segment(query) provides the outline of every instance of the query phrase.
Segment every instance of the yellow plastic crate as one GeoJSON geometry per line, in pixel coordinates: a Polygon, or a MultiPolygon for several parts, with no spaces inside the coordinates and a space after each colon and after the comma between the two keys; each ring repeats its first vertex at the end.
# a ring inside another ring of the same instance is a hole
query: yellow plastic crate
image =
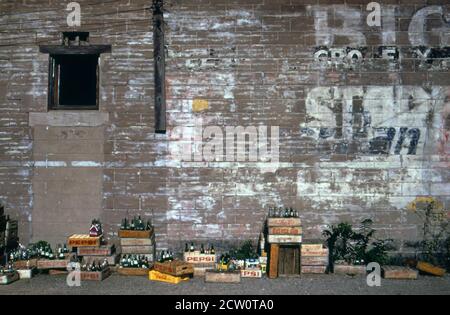
{"type": "Polygon", "coordinates": [[[189,278],[184,277],[177,277],[166,274],[164,274],[154,270],[153,270],[149,272],[149,280],[154,281],[158,281],[173,284],[178,284],[184,281],[189,281],[189,278]]]}

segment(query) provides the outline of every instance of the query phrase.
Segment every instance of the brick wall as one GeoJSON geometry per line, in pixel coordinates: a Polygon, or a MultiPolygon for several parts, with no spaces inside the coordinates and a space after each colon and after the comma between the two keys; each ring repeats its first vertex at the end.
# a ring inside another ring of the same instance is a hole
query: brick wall
{"type": "MultiPolygon", "coordinates": [[[[155,219],[160,247],[180,247],[185,240],[228,242],[258,237],[267,208],[272,205],[294,206],[301,211],[307,239],[318,238],[325,225],[345,220],[355,223],[366,218],[373,218],[382,237],[393,237],[401,242],[420,238],[420,223],[410,206],[419,196],[441,201],[443,211],[450,209],[449,162],[450,103],[449,48],[450,44],[449,5],[442,1],[408,0],[382,1],[382,27],[368,27],[366,5],[372,1],[356,0],[339,1],[261,0],[166,0],[168,134],[154,134],[152,25],[149,0],[101,1],[82,0],[82,30],[91,32],[92,42],[112,45],[112,54],[103,55],[101,62],[101,94],[100,111],[109,115],[103,126],[103,161],[95,161],[86,153],[75,166],[88,167],[104,173],[101,183],[102,217],[112,238],[123,216],[138,214],[155,219]],[[199,123],[225,133],[226,127],[278,127],[280,160],[275,170],[260,162],[211,161],[196,158],[200,150],[185,135],[196,135],[199,123]],[[192,160],[176,154],[192,148],[192,160]]],[[[1,12],[10,12],[0,16],[0,98],[1,106],[0,181],[2,185],[0,197],[22,222],[21,236],[26,240],[39,238],[32,227],[38,195],[33,178],[42,166],[57,168],[57,164],[45,165],[33,158],[33,131],[37,128],[29,125],[29,113],[46,113],[48,57],[38,52],[38,44],[59,44],[61,31],[67,31],[65,1],[1,2],[1,12]]],[[[78,209],[64,209],[75,214],[78,209]]],[[[59,213],[50,206],[48,212],[59,213]]]]}

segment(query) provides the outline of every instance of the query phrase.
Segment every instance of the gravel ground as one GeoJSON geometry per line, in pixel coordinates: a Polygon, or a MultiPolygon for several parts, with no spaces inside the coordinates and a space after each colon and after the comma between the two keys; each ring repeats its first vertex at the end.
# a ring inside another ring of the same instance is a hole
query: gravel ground
{"type": "Polygon", "coordinates": [[[384,295],[388,294],[397,295],[419,294],[450,295],[450,277],[441,278],[427,277],[421,276],[417,281],[399,281],[383,280],[381,288],[371,288],[367,286],[365,278],[333,275],[305,275],[300,278],[281,278],[276,280],[262,279],[244,279],[240,285],[233,284],[229,285],[219,284],[205,284],[203,280],[199,278],[177,285],[172,285],[150,281],[145,278],[133,277],[126,277],[114,275],[102,282],[83,282],[81,287],[71,288],[66,285],[65,276],[52,276],[40,275],[31,280],[22,280],[7,286],[0,286],[0,295],[21,295],[25,294],[48,295],[118,295],[122,294],[133,295],[251,295],[365,295],[384,295]]]}

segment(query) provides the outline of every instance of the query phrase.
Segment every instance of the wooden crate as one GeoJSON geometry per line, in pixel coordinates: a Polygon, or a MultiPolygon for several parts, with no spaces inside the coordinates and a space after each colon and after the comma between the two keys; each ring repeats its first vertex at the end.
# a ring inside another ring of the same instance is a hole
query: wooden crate
{"type": "Polygon", "coordinates": [[[301,227],[302,223],[300,218],[269,218],[267,221],[269,229],[271,227],[301,227]]]}
{"type": "Polygon", "coordinates": [[[122,247],[125,246],[150,246],[154,245],[154,239],[152,238],[123,238],[119,240],[122,247]]]}
{"type": "Polygon", "coordinates": [[[189,281],[189,277],[177,277],[170,275],[158,272],[158,271],[153,270],[149,272],[148,277],[149,275],[149,280],[153,281],[157,281],[172,284],[178,284],[184,281],[189,281]]]}
{"type": "Polygon", "coordinates": [[[385,279],[402,280],[417,280],[418,276],[418,271],[407,267],[389,266],[384,266],[382,269],[383,276],[385,279]]]}
{"type": "Polygon", "coordinates": [[[211,271],[215,269],[215,265],[194,265],[194,277],[204,277],[206,273],[206,271],[210,270],[211,271]]]}
{"type": "Polygon", "coordinates": [[[68,246],[71,247],[77,247],[75,248],[84,247],[100,247],[101,245],[101,238],[103,237],[91,237],[88,235],[74,235],[68,238],[68,246]]]}
{"type": "Polygon", "coordinates": [[[261,269],[244,269],[246,270],[241,270],[241,277],[244,278],[262,278],[262,273],[261,269]]]}
{"type": "Polygon", "coordinates": [[[177,261],[173,261],[171,262],[163,262],[165,263],[156,262],[154,265],[154,270],[163,273],[178,277],[189,276],[193,275],[194,273],[194,266],[191,264],[184,262],[177,261]]]}
{"type": "Polygon", "coordinates": [[[81,272],[80,277],[81,275],[81,281],[102,281],[109,277],[111,274],[111,270],[109,267],[101,272],[81,272]]]}
{"type": "Polygon", "coordinates": [[[269,230],[269,235],[302,235],[302,228],[300,227],[270,227],[269,230]]]}
{"type": "Polygon", "coordinates": [[[420,271],[427,274],[435,276],[442,277],[446,274],[446,270],[445,269],[434,266],[431,264],[423,262],[419,262],[416,268],[420,271]]]}
{"type": "Polygon", "coordinates": [[[115,251],[113,246],[103,246],[99,247],[78,247],[77,250],[77,255],[80,256],[111,256],[115,251]]]}
{"type": "Polygon", "coordinates": [[[301,259],[302,266],[328,266],[329,262],[329,260],[328,256],[319,257],[313,256],[315,257],[306,256],[302,256],[301,259]]]}
{"type": "Polygon", "coordinates": [[[300,235],[269,235],[268,238],[268,243],[271,244],[301,244],[302,242],[302,236],[300,235]]]}
{"type": "Polygon", "coordinates": [[[334,267],[334,273],[336,274],[355,275],[367,275],[366,266],[348,265],[342,265],[336,264],[334,267]]]}
{"type": "Polygon", "coordinates": [[[35,267],[37,267],[37,263],[38,259],[29,259],[31,260],[17,261],[13,262],[13,266],[15,270],[17,270],[22,269],[20,270],[29,269],[35,267]]]}
{"type": "Polygon", "coordinates": [[[195,252],[190,252],[184,253],[184,261],[194,265],[209,264],[215,264],[217,260],[217,259],[216,255],[211,255],[201,254],[199,250],[195,252]]]}
{"type": "Polygon", "coordinates": [[[117,273],[124,276],[143,276],[147,277],[149,272],[149,269],[137,268],[118,268],[117,273]]]}
{"type": "Polygon", "coordinates": [[[28,269],[18,269],[17,271],[21,280],[24,279],[30,279],[34,277],[37,273],[37,268],[35,267],[28,269]]]}
{"type": "Polygon", "coordinates": [[[108,256],[84,256],[83,258],[83,262],[87,264],[90,264],[94,262],[95,261],[99,262],[103,262],[106,258],[106,262],[107,261],[109,266],[113,266],[119,263],[120,257],[119,255],[115,254],[114,255],[108,256]]]}
{"type": "Polygon", "coordinates": [[[121,249],[121,253],[124,254],[151,254],[155,252],[155,247],[153,246],[122,246],[121,249]]]}
{"type": "Polygon", "coordinates": [[[325,274],[327,270],[327,266],[303,266],[302,264],[302,271],[301,269],[302,274],[325,274]]]}
{"type": "Polygon", "coordinates": [[[241,281],[241,275],[240,271],[229,272],[225,272],[211,271],[209,270],[205,272],[205,281],[208,283],[240,283],[241,281]]]}
{"type": "Polygon", "coordinates": [[[70,259],[65,259],[67,260],[38,260],[37,263],[37,268],[40,270],[62,269],[67,269],[67,268],[71,261],[70,259]]]}
{"type": "Polygon", "coordinates": [[[329,251],[328,249],[323,247],[323,245],[319,244],[316,245],[302,244],[302,258],[305,257],[329,257],[329,251]]]}
{"type": "Polygon", "coordinates": [[[153,230],[145,231],[141,231],[123,230],[119,230],[119,237],[122,238],[142,239],[149,239],[151,238],[153,234],[153,230]]]}
{"type": "Polygon", "coordinates": [[[269,256],[269,278],[274,279],[280,276],[299,276],[301,273],[301,245],[287,245],[271,244],[269,256]]]}
{"type": "Polygon", "coordinates": [[[0,276],[0,285],[8,285],[19,280],[20,278],[19,274],[17,272],[13,272],[13,273],[6,274],[2,276],[0,276]]]}

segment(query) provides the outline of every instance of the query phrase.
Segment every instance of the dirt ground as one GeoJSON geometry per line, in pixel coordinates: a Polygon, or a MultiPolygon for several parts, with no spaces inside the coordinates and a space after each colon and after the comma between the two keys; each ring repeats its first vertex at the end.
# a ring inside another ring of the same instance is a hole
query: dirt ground
{"type": "Polygon", "coordinates": [[[356,277],[332,275],[305,275],[300,278],[281,278],[276,280],[262,279],[243,279],[242,283],[229,285],[219,284],[205,284],[201,277],[178,285],[173,285],[155,282],[151,282],[145,278],[133,277],[126,277],[114,275],[102,282],[82,282],[81,287],[72,288],[67,286],[65,276],[55,276],[39,275],[31,280],[22,280],[7,286],[0,286],[0,295],[22,295],[26,294],[41,295],[166,295],[300,295],[382,295],[390,294],[395,295],[423,294],[438,295],[450,295],[450,277],[438,278],[421,276],[417,281],[402,281],[382,280],[382,286],[378,288],[372,288],[367,285],[364,277],[356,277]]]}

